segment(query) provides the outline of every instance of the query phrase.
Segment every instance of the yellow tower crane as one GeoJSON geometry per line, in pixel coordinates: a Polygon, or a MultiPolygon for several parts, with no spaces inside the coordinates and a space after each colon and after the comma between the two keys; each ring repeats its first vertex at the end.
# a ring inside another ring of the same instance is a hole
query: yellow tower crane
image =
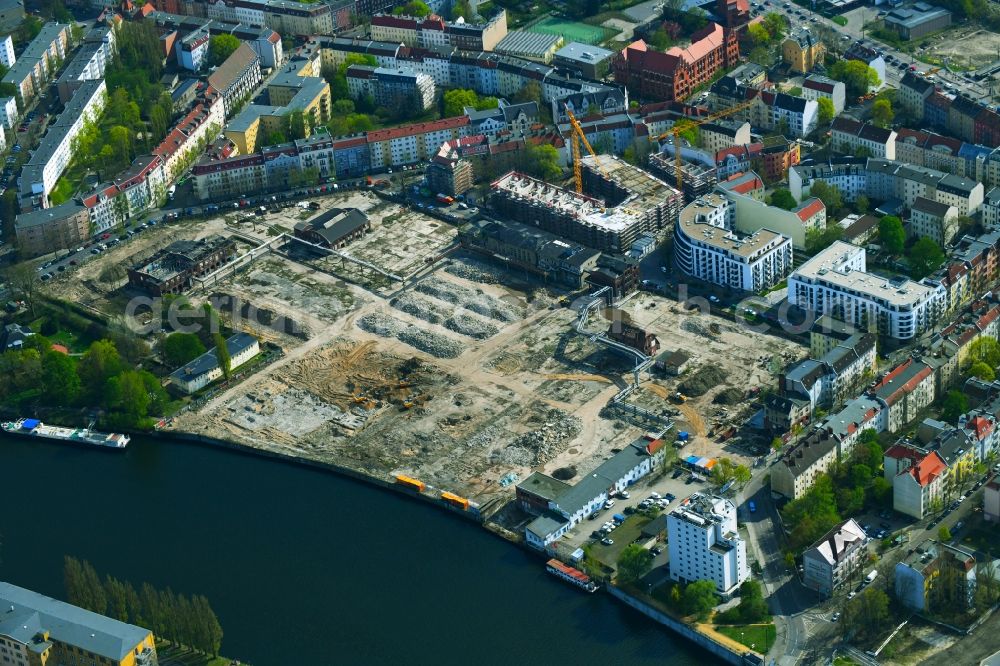
{"type": "Polygon", "coordinates": [[[597,159],[598,156],[587,139],[579,123],[570,109],[567,104],[565,108],[571,126],[573,130],[572,145],[572,151],[574,175],[576,190],[579,194],[583,192],[581,157],[580,144],[581,142],[591,156],[595,157],[595,162],[597,167],[605,177],[610,178],[597,159]]]}
{"type": "Polygon", "coordinates": [[[731,115],[749,107],[753,104],[753,99],[697,119],[690,119],[690,123],[678,128],[676,122],[674,126],[654,139],[658,142],[670,135],[674,136],[673,140],[675,164],[676,186],[679,191],[683,191],[682,160],[680,146],[680,133],[689,127],[695,127],[731,115]]]}

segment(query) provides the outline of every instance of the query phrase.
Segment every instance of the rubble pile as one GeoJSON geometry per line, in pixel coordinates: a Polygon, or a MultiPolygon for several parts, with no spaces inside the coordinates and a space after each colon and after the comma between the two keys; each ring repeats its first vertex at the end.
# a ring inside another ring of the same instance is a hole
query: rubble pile
{"type": "Polygon", "coordinates": [[[452,261],[445,267],[445,271],[451,274],[464,279],[485,284],[502,284],[504,281],[504,276],[502,272],[488,263],[469,258],[462,258],[464,259],[452,261]]]}
{"type": "Polygon", "coordinates": [[[523,317],[523,312],[518,308],[496,297],[452,283],[432,283],[424,281],[416,286],[416,290],[448,303],[459,306],[476,313],[506,323],[517,321],[523,317]]]}
{"type": "Polygon", "coordinates": [[[479,340],[486,339],[497,334],[499,330],[496,326],[477,317],[465,314],[457,314],[445,320],[444,324],[448,329],[479,340]]]}
{"type": "Polygon", "coordinates": [[[434,324],[441,324],[449,315],[448,311],[425,298],[420,297],[414,294],[408,292],[390,301],[393,306],[401,311],[434,324]]]}
{"type": "Polygon", "coordinates": [[[440,358],[456,358],[463,352],[464,346],[458,342],[438,333],[427,331],[412,325],[408,325],[396,335],[397,339],[418,349],[440,358]]]}
{"type": "Polygon", "coordinates": [[[503,464],[537,466],[545,463],[562,451],[564,444],[578,435],[583,427],[579,418],[560,410],[553,409],[547,412],[545,421],[537,427],[516,437],[509,445],[493,453],[492,457],[494,462],[503,464]]]}

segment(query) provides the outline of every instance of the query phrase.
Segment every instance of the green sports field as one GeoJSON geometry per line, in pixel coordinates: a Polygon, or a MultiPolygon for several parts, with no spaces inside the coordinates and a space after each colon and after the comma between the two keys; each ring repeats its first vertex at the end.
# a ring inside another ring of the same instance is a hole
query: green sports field
{"type": "Polygon", "coordinates": [[[580,42],[593,45],[597,45],[615,35],[616,31],[599,26],[565,20],[554,17],[549,17],[525,29],[532,32],[562,36],[566,42],[580,42]]]}

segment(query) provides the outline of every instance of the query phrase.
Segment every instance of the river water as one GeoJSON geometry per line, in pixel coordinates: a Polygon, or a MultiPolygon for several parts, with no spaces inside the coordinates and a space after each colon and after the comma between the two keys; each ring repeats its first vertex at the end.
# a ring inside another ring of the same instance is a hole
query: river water
{"type": "Polygon", "coordinates": [[[351,664],[665,664],[684,666],[712,661],[710,656],[603,594],[589,596],[546,574],[542,562],[471,523],[380,489],[324,472],[217,449],[139,438],[122,454],[1,437],[0,450],[0,579],[63,599],[62,558],[66,554],[89,560],[101,574],[109,573],[139,585],[142,581],[208,597],[225,631],[223,654],[260,666],[351,664]]]}

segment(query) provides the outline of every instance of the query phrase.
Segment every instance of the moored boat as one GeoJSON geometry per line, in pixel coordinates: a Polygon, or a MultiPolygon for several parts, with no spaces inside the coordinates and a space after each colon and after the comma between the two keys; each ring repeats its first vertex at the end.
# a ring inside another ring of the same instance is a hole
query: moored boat
{"type": "Polygon", "coordinates": [[[107,449],[124,450],[130,442],[130,438],[127,434],[113,433],[104,433],[87,428],[70,428],[43,424],[40,420],[31,418],[23,418],[12,422],[5,422],[0,425],[4,431],[12,434],[30,437],[38,437],[60,441],[83,444],[107,449]]]}
{"type": "Polygon", "coordinates": [[[550,573],[590,593],[597,591],[598,585],[592,581],[590,577],[581,571],[562,562],[552,557],[547,563],[546,570],[550,573]]]}

